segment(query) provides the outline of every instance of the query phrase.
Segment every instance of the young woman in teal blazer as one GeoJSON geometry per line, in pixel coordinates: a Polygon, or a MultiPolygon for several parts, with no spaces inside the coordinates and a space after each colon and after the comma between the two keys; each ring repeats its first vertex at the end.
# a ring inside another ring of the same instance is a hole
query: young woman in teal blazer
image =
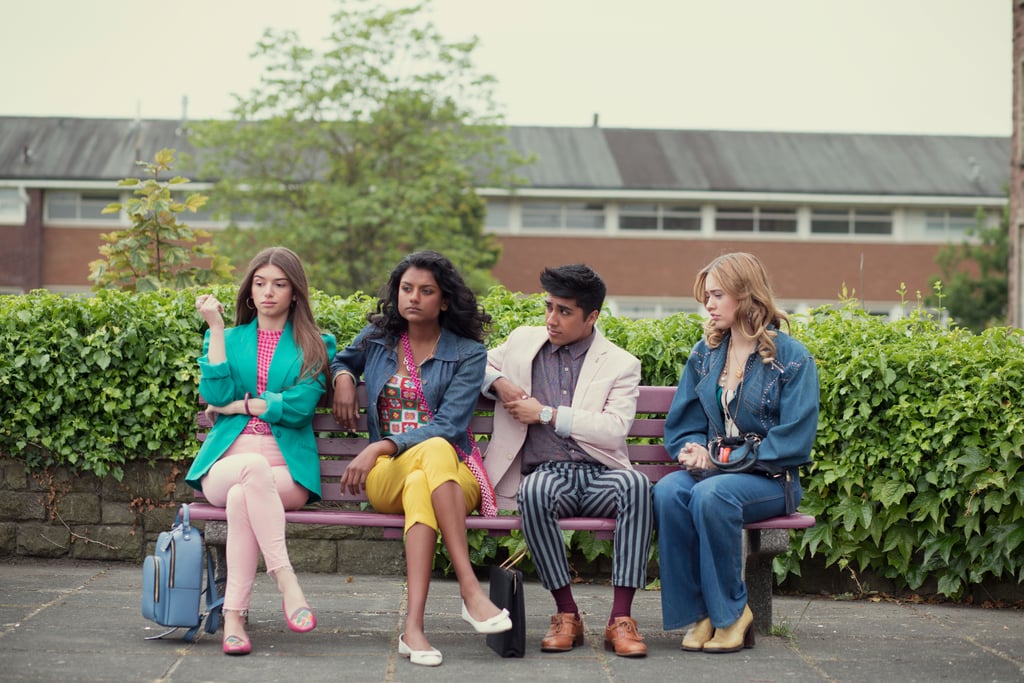
{"type": "Polygon", "coordinates": [[[209,326],[204,341],[199,389],[214,425],[186,477],[186,483],[202,491],[210,503],[227,508],[227,584],[225,592],[223,652],[241,656],[252,651],[245,623],[260,554],[279,588],[285,619],[292,631],[305,632],[314,629],[316,622],[291,566],[285,542],[285,511],[320,499],[319,457],[312,428],[313,413],[327,387],[328,359],[337,351],[334,336],[320,333],[312,317],[307,280],[299,257],[283,246],[262,250],[251,262],[237,297],[235,327],[225,330],[222,304],[210,294],[198,297],[195,305],[209,326]]]}

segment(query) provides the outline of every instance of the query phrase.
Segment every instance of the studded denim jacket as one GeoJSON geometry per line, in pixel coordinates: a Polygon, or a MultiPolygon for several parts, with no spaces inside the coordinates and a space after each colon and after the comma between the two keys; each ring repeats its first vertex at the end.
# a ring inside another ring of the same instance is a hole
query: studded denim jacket
{"type": "MultiPolygon", "coordinates": [[[[819,399],[818,375],[814,360],[805,346],[787,334],[779,332],[775,338],[776,358],[766,365],[755,351],[747,360],[742,381],[730,410],[741,433],[755,433],[763,437],[758,456],[785,468],[809,463],[818,423],[819,399]]],[[[709,441],[725,434],[725,424],[718,396],[718,379],[724,368],[730,339],[728,334],[718,347],[712,350],[703,339],[695,345],[684,368],[665,426],[665,446],[674,458],[688,442],[706,446],[709,441]]]]}

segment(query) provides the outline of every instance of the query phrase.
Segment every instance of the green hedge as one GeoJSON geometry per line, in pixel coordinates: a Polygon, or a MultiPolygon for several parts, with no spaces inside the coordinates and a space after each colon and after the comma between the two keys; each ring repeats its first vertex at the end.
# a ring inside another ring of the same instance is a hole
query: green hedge
{"type": "MultiPolygon", "coordinates": [[[[932,578],[943,595],[958,597],[967,586],[991,578],[1024,580],[1024,472],[1021,468],[1024,422],[1019,396],[1024,382],[1024,338],[1018,329],[996,328],[979,335],[944,327],[918,310],[898,322],[887,322],[851,306],[819,309],[794,321],[794,335],[806,343],[819,362],[822,408],[813,466],[804,474],[805,496],[801,509],[818,517],[818,526],[796,534],[790,552],[776,560],[777,577],[800,573],[800,561],[813,555],[844,568],[873,571],[915,590],[932,578]]],[[[197,289],[134,294],[106,291],[92,297],[65,297],[42,291],[0,298],[0,452],[24,461],[29,472],[57,466],[121,478],[125,461],[170,457],[188,461],[196,452],[194,420],[198,375],[197,362],[203,324],[193,307],[197,289]]],[[[659,320],[632,320],[606,315],[600,324],[606,335],[642,360],[644,384],[675,385],[688,353],[701,334],[700,316],[682,314],[659,320]]],[[[542,324],[543,312],[540,296],[524,297],[496,287],[481,300],[494,319],[490,343],[497,343],[519,324],[542,324]]],[[[360,294],[344,298],[313,293],[318,322],[345,344],[362,326],[374,298],[360,294]]],[[[589,557],[609,553],[609,544],[575,533],[571,541],[589,557]]],[[[495,539],[473,537],[474,558],[481,562],[496,553],[495,539]]],[[[234,287],[213,288],[222,301],[234,302],[234,287]]],[[[518,545],[521,538],[502,539],[501,545],[518,545]]]]}
{"type": "Polygon", "coordinates": [[[806,343],[818,362],[821,386],[821,410],[813,466],[804,478],[805,496],[800,509],[819,518],[818,526],[799,534],[799,545],[775,565],[780,579],[790,572],[799,574],[799,559],[821,554],[828,565],[872,570],[915,591],[932,577],[939,593],[957,598],[967,586],[991,578],[1024,581],[1024,470],[1022,464],[1024,413],[1020,390],[1024,385],[1024,334],[1016,328],[993,328],[976,335],[965,329],[948,329],[919,310],[896,322],[886,322],[852,307],[816,310],[794,333],[806,343]]]}

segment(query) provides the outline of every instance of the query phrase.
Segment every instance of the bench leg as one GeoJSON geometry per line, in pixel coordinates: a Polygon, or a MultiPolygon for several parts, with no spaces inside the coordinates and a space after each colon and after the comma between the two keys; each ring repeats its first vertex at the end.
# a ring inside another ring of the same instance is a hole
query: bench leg
{"type": "Polygon", "coordinates": [[[774,557],[786,551],[789,546],[789,530],[777,529],[762,530],[754,529],[744,531],[744,551],[745,555],[744,578],[748,593],[748,604],[754,616],[754,625],[758,632],[765,634],[769,632],[773,625],[772,602],[773,580],[772,562],[774,557]]]}
{"type": "Polygon", "coordinates": [[[215,575],[220,595],[223,596],[226,583],[226,546],[227,526],[226,522],[218,521],[206,521],[204,529],[204,541],[208,549],[214,553],[215,569],[215,575]]]}

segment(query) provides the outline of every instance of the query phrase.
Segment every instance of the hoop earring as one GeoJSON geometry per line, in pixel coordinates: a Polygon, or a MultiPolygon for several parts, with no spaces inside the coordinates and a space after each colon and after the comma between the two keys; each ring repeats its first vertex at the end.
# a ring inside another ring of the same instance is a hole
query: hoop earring
{"type": "Polygon", "coordinates": [[[256,309],[253,298],[249,297],[246,301],[245,303],[246,307],[250,310],[256,310],[256,309]]]}

